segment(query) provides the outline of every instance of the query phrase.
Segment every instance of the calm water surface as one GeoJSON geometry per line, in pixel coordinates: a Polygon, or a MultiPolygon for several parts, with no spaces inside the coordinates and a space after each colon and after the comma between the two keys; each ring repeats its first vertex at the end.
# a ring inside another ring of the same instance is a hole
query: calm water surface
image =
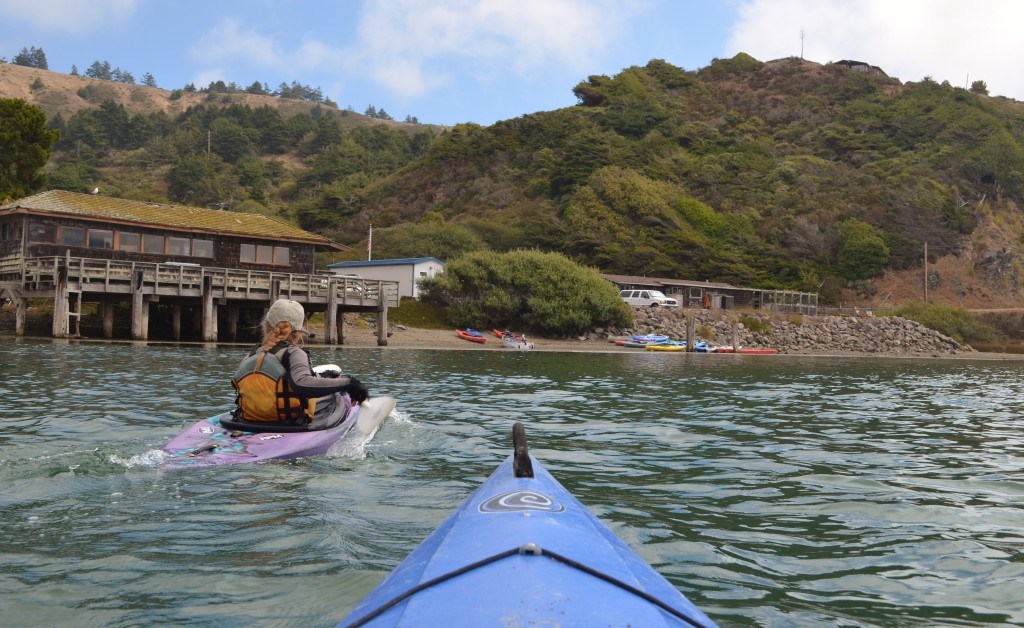
{"type": "Polygon", "coordinates": [[[228,380],[245,348],[0,340],[0,624],[15,626],[126,626],[172,624],[196,626],[314,626],[335,624],[509,455],[512,422],[525,422],[533,454],[578,498],[722,626],[967,626],[1024,625],[1024,377],[1024,363],[803,358],[784,356],[686,355],[645,352],[606,354],[312,349],[314,363],[339,363],[378,393],[399,398],[398,409],[369,443],[346,443],[328,456],[287,462],[167,472],[146,469],[160,446],[193,421],[223,411],[234,399],[228,380]]]}

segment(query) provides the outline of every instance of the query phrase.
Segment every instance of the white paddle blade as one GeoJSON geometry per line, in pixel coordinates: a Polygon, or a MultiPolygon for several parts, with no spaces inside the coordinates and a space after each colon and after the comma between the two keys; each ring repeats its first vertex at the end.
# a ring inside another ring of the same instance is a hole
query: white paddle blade
{"type": "Polygon", "coordinates": [[[356,427],[363,435],[372,435],[379,426],[395,407],[397,402],[394,398],[386,396],[379,396],[364,401],[360,404],[359,411],[356,423],[356,427]]]}

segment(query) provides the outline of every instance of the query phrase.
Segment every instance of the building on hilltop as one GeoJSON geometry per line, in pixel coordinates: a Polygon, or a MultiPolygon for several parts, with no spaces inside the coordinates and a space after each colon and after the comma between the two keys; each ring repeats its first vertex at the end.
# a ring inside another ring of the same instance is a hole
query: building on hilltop
{"type": "Polygon", "coordinates": [[[842,60],[832,63],[835,65],[842,65],[854,71],[885,77],[889,77],[880,67],[871,65],[867,63],[853,60],[842,60]]]}

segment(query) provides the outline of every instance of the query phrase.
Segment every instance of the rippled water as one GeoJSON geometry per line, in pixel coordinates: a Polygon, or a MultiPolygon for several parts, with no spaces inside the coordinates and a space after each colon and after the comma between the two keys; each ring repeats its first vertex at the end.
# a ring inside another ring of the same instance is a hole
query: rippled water
{"type": "Polygon", "coordinates": [[[815,626],[1024,625],[1024,426],[1020,418],[1024,363],[846,359],[635,352],[608,354],[312,349],[315,363],[335,362],[370,384],[371,392],[399,398],[397,411],[370,442],[346,445],[327,456],[288,462],[163,472],[144,468],[156,449],[191,422],[221,411],[234,399],[228,381],[244,348],[1,340],[0,345],[0,527],[0,625],[128,626],[162,624],[245,626],[334,625],[509,454],[512,422],[525,422],[533,454],[576,496],[722,626],[815,626]]]}

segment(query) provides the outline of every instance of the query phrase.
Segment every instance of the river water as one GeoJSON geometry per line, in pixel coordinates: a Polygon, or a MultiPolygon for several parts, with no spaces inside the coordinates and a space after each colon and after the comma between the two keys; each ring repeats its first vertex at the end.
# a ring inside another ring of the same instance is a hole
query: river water
{"type": "Polygon", "coordinates": [[[148,469],[158,447],[195,420],[221,412],[234,400],[228,379],[245,351],[244,347],[0,340],[0,529],[0,624],[14,626],[330,626],[339,620],[511,453],[511,425],[525,423],[532,452],[554,476],[688,597],[723,626],[1024,626],[1024,363],[622,352],[604,354],[311,348],[315,363],[338,363],[377,393],[397,397],[398,408],[370,442],[343,442],[327,456],[286,462],[165,472],[148,469]]]}

